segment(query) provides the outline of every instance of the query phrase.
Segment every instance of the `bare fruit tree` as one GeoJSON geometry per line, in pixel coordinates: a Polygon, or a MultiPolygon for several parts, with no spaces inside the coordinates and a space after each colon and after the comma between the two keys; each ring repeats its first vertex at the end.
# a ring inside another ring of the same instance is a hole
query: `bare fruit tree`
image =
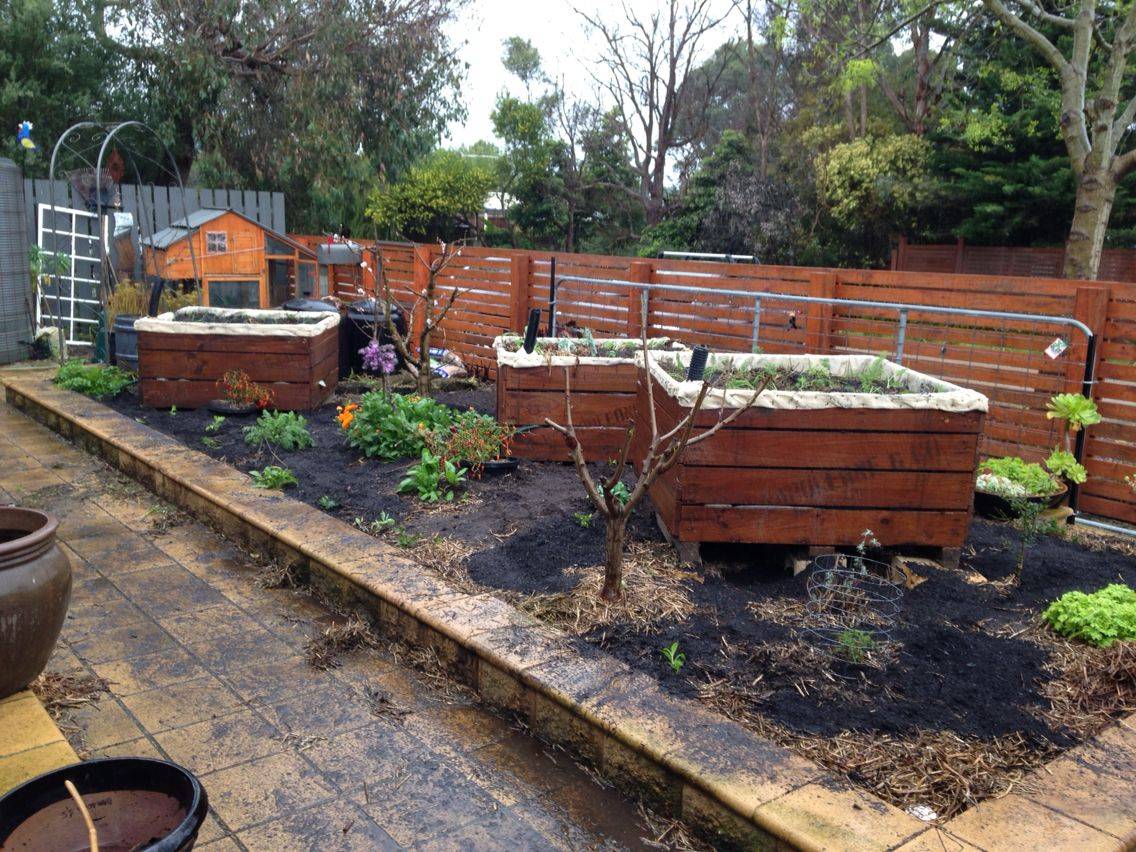
{"type": "Polygon", "coordinates": [[[428,397],[432,390],[433,373],[431,368],[430,349],[433,335],[454,305],[459,296],[467,291],[451,285],[448,298],[439,292],[447,287],[438,284],[438,277],[461,256],[463,244],[442,243],[437,255],[431,254],[424,258],[417,257],[419,249],[415,248],[415,263],[425,263],[425,280],[419,290],[417,282],[411,286],[406,306],[395,298],[389,279],[385,259],[380,248],[375,248],[382,301],[386,308],[386,326],[396,349],[405,362],[406,370],[416,379],[416,393],[428,397]],[[405,334],[397,328],[391,306],[397,307],[408,321],[405,334]]]}
{"type": "Polygon", "coordinates": [[[623,3],[621,21],[606,21],[596,15],[577,10],[605,47],[597,62],[604,72],[596,75],[596,83],[611,97],[620,126],[630,145],[640,184],[635,191],[614,183],[612,189],[634,192],[642,203],[648,224],[658,223],[664,215],[665,182],[672,155],[704,134],[707,127],[707,115],[717,81],[725,67],[725,61],[700,89],[692,84],[703,37],[721,23],[725,15],[713,14],[711,0],[664,0],[654,12],[640,12],[623,3]]]}
{"type": "Polygon", "coordinates": [[[560,425],[547,418],[544,423],[562,435],[569,449],[577,472],[592,503],[605,520],[605,576],[600,595],[607,602],[619,601],[623,594],[623,563],[627,523],[633,511],[655,481],[678,462],[687,448],[708,439],[732,422],[752,405],[769,384],[768,376],[755,390],[746,403],[727,414],[723,407],[717,421],[703,432],[695,434],[694,425],[711,385],[704,381],[689,411],[670,431],[660,434],[655,413],[653,383],[648,362],[647,339],[642,340],[650,434],[634,486],[626,492],[619,488],[631,451],[636,425],[634,421],[629,424],[621,451],[609,476],[598,480],[588,468],[583,447],[573,424],[570,367],[565,367],[566,425],[560,425]]]}

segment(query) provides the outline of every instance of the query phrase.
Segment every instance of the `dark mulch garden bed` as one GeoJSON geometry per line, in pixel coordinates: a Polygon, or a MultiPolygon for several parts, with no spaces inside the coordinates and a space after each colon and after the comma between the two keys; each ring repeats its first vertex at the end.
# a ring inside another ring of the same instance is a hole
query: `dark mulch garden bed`
{"type": "MultiPolygon", "coordinates": [[[[798,629],[806,598],[805,575],[787,576],[781,554],[770,548],[704,548],[709,565],[724,572],[718,580],[679,570],[655,527],[649,505],[641,506],[631,524],[628,589],[641,577],[647,592],[614,613],[577,588],[583,579],[598,577],[602,559],[602,521],[593,516],[574,472],[568,464],[522,462],[516,473],[471,482],[463,502],[435,508],[394,492],[410,462],[361,461],[344,443],[332,403],[308,417],[315,448],[274,456],[245,444],[240,429],[252,420],[229,419],[216,437],[219,448],[202,446],[208,411],[146,411],[129,392],[109,403],[113,408],[246,471],[271,463],[289,467],[301,482],[286,493],[315,506],[325,495],[339,505],[329,513],[408,548],[427,566],[468,588],[485,588],[577,634],[658,679],[666,690],[702,701],[840,772],[899,805],[927,804],[943,817],[1004,788],[1023,773],[1097,729],[1123,708],[1124,697],[1082,708],[1075,714],[1053,697],[1077,688],[1064,672],[1084,651],[1051,635],[1037,616],[1047,603],[1069,589],[1095,590],[1111,582],[1136,583],[1136,559],[1122,547],[1096,546],[1048,535],[1031,550],[1020,589],[1008,591],[998,583],[1013,572],[1018,534],[1008,526],[975,520],[959,570],[945,570],[924,560],[907,562],[921,582],[904,591],[892,649],[856,666],[822,654],[798,629]],[[687,663],[675,674],[659,649],[677,641],[687,663]],[[372,524],[385,513],[398,522],[381,530],[372,524]]],[[[441,402],[492,413],[493,389],[440,392],[441,402]]],[[[1117,693],[1136,700],[1136,671],[1117,693]]]]}

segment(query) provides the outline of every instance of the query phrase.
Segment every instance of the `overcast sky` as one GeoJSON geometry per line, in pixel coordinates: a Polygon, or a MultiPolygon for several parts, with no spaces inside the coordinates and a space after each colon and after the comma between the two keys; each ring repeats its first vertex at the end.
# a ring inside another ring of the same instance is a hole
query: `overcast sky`
{"type": "MultiPolygon", "coordinates": [[[[587,33],[574,7],[593,13],[601,9],[604,20],[612,20],[620,14],[620,3],[610,0],[579,0],[575,3],[564,0],[476,0],[467,5],[452,30],[452,36],[456,42],[466,41],[460,48],[460,57],[469,65],[463,89],[468,116],[464,122],[454,122],[449,129],[448,147],[459,147],[483,139],[494,139],[490,115],[499,92],[509,87],[518,95],[523,93],[523,86],[502,67],[503,40],[516,34],[530,40],[539,51],[545,73],[564,80],[565,87],[576,97],[589,97],[595,88],[589,73],[599,48],[587,33]]],[[[708,52],[728,38],[737,26],[732,18],[719,26],[720,33],[710,33],[703,41],[708,52]]],[[[628,6],[644,14],[661,6],[661,0],[627,0],[628,6]]],[[[719,8],[728,8],[728,0],[715,0],[719,8]]]]}

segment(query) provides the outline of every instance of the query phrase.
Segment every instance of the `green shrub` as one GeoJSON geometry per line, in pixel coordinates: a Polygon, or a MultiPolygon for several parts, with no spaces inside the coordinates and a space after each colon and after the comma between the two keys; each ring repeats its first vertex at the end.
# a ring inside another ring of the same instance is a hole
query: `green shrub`
{"type": "Polygon", "coordinates": [[[79,360],[69,360],[60,367],[54,380],[55,384],[72,391],[97,399],[113,397],[133,383],[134,379],[132,375],[116,367],[96,364],[86,364],[79,360]]]}
{"type": "Polygon", "coordinates": [[[1121,584],[1112,584],[1091,594],[1078,591],[1067,592],[1051,604],[1043,613],[1043,617],[1057,633],[1070,638],[1080,639],[1096,646],[1107,647],[1117,641],[1136,640],[1136,590],[1121,584]]]}
{"type": "Polygon", "coordinates": [[[259,444],[264,443],[279,447],[287,451],[309,448],[314,444],[307,427],[307,420],[294,412],[275,412],[263,411],[254,425],[245,427],[243,431],[245,441],[249,444],[259,444]]]}
{"type": "Polygon", "coordinates": [[[990,458],[979,465],[980,471],[1006,480],[1023,488],[1028,495],[1047,495],[1059,491],[1060,487],[1051,475],[1039,464],[1026,462],[1018,457],[990,458]]]}
{"type": "Polygon", "coordinates": [[[452,425],[454,415],[450,409],[428,397],[393,395],[388,397],[378,392],[363,394],[345,430],[348,444],[368,457],[387,461],[420,456],[425,447],[428,434],[452,425]]]}

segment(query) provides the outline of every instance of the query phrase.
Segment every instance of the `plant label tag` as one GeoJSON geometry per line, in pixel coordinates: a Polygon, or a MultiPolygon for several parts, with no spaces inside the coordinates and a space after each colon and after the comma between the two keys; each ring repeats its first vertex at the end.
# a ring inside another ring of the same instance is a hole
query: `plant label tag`
{"type": "Polygon", "coordinates": [[[1056,359],[1068,349],[1069,344],[1063,339],[1058,337],[1044,350],[1046,355],[1051,359],[1056,359]]]}

